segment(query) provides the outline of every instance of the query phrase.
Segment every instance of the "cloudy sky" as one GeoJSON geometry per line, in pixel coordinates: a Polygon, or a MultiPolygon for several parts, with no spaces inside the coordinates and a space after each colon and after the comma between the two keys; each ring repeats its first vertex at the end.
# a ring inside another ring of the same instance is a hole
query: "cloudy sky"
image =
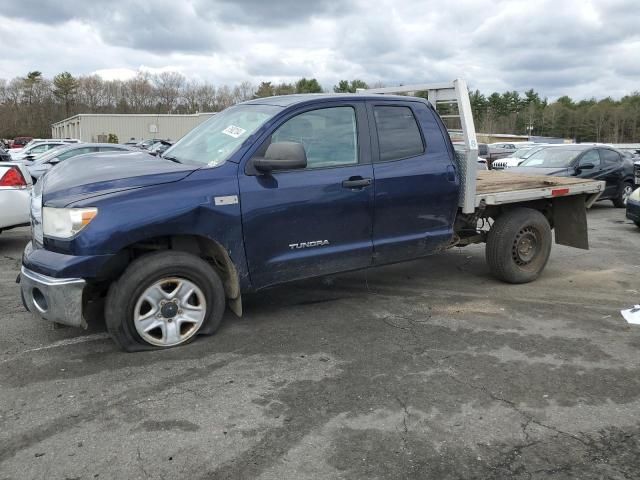
{"type": "Polygon", "coordinates": [[[191,78],[232,85],[243,81],[290,81],[304,76],[317,78],[326,89],[342,78],[360,78],[389,85],[449,80],[461,75],[473,87],[486,92],[534,88],[552,99],[565,93],[575,98],[618,96],[640,89],[640,0],[393,0],[389,1],[353,0],[108,0],[0,0],[0,45],[3,59],[0,77],[11,78],[38,69],[48,77],[65,70],[75,75],[97,73],[106,78],[127,78],[139,70],[154,72],[173,69],[191,78]]]}

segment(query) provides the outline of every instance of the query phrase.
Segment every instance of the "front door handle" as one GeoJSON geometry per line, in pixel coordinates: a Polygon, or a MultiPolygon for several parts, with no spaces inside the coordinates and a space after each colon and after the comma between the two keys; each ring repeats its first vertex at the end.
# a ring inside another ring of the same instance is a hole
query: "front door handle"
{"type": "Polygon", "coordinates": [[[342,187],[352,189],[361,189],[371,185],[373,179],[369,178],[365,178],[358,176],[353,177],[348,178],[350,179],[342,181],[342,187]]]}

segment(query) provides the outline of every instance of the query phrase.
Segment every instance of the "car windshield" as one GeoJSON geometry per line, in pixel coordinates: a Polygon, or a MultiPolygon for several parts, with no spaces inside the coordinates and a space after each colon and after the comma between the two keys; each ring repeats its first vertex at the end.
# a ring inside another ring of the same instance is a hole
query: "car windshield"
{"type": "Polygon", "coordinates": [[[163,154],[164,158],[171,158],[182,162],[206,164],[210,166],[217,166],[221,164],[241,146],[244,141],[269,119],[282,110],[282,106],[250,104],[231,107],[216,115],[190,132],[163,154]]]}
{"type": "Polygon", "coordinates": [[[550,168],[565,168],[569,167],[572,161],[585,150],[561,148],[544,148],[535,153],[518,166],[525,167],[550,168]]]}

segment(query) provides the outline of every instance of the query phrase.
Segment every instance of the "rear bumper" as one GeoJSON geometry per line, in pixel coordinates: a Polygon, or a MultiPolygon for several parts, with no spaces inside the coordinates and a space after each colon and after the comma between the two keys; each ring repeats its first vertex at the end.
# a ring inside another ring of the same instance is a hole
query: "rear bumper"
{"type": "Polygon", "coordinates": [[[22,298],[27,309],[34,314],[51,321],[67,325],[86,328],[87,324],[82,314],[83,304],[82,300],[84,289],[86,284],[85,280],[78,278],[54,278],[43,275],[28,269],[23,266],[21,270],[20,281],[22,298]]]}
{"type": "Polygon", "coordinates": [[[635,222],[640,222],[640,202],[636,202],[632,200],[628,200],[626,208],[626,217],[631,220],[635,222]]]}
{"type": "Polygon", "coordinates": [[[30,189],[0,188],[0,205],[4,206],[0,210],[0,229],[12,227],[20,225],[28,224],[30,220],[29,216],[30,212],[30,189]]]}

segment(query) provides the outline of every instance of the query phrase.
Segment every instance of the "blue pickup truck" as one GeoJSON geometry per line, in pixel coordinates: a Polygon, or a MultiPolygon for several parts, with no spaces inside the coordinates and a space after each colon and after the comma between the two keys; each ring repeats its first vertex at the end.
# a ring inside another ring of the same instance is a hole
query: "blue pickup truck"
{"type": "Polygon", "coordinates": [[[219,327],[226,307],[242,315],[241,294],[292,281],[414,259],[457,246],[486,242],[489,269],[505,282],[522,283],[534,280],[545,267],[552,243],[551,228],[556,227],[556,242],[586,249],[586,208],[602,190],[601,182],[519,176],[498,172],[476,172],[477,150],[474,133],[468,133],[469,156],[457,155],[434,101],[382,92],[348,95],[295,95],[257,99],[228,108],[189,133],[158,158],[141,152],[70,159],[48,172],[33,190],[31,210],[32,239],[24,251],[20,279],[23,302],[30,312],[57,323],[85,327],[88,302],[103,303],[106,327],[117,344],[128,351],[179,346],[201,334],[211,334],[219,327]]]}

